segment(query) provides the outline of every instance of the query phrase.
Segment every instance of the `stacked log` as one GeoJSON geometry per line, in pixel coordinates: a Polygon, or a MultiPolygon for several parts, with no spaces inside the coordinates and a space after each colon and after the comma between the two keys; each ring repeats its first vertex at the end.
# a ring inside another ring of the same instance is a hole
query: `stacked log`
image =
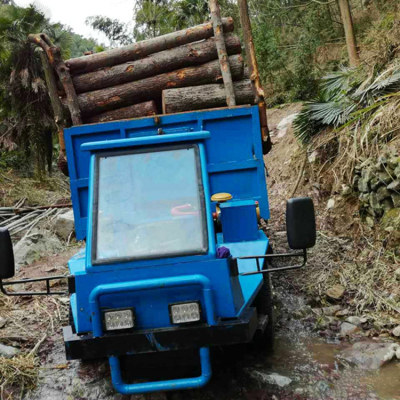
{"type": "MultiPolygon", "coordinates": [[[[96,123],[155,115],[162,109],[164,113],[170,113],[226,106],[227,96],[224,87],[223,72],[219,56],[217,39],[214,35],[213,23],[209,22],[195,27],[119,48],[66,61],[65,65],[69,71],[75,92],[75,99],[84,123],[96,123]]],[[[251,83],[246,76],[239,38],[233,32],[233,20],[225,17],[222,21],[222,37],[218,29],[218,41],[224,39],[224,43],[233,84],[237,104],[254,104],[254,95],[251,83]]],[[[62,98],[63,105],[67,110],[68,98],[62,98]]]]}

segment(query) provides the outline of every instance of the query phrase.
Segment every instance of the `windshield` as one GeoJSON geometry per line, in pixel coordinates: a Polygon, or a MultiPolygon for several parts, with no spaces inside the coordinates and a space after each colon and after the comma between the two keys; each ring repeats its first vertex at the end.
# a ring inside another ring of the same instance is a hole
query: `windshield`
{"type": "Polygon", "coordinates": [[[203,188],[201,180],[200,160],[196,144],[171,148],[143,150],[139,152],[105,154],[97,157],[97,183],[95,191],[93,262],[98,263],[119,259],[148,259],[180,255],[201,254],[207,251],[207,239],[203,188]]]}

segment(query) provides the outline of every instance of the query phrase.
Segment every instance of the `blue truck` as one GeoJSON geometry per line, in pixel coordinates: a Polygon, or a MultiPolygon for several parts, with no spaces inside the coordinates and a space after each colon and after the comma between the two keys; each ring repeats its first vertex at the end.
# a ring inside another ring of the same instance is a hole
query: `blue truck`
{"type": "MultiPolygon", "coordinates": [[[[288,199],[286,212],[288,243],[293,251],[285,254],[273,254],[269,239],[260,227],[260,219],[270,219],[258,106],[240,106],[226,108],[79,126],[66,129],[65,134],[77,239],[86,241],[86,246],[69,261],[68,289],[70,296],[70,323],[63,330],[67,360],[109,358],[113,386],[120,393],[131,394],[202,387],[211,379],[210,347],[257,341],[259,346],[269,346],[273,338],[273,310],[269,277],[270,272],[300,268],[306,264],[307,249],[315,244],[315,224],[313,202],[308,198],[288,199]],[[129,384],[124,380],[120,360],[127,356],[135,363],[135,357],[153,354],[168,354],[172,359],[177,351],[198,351],[201,370],[200,376],[129,384]],[[278,257],[302,257],[302,264],[274,267],[270,261],[278,257]]],[[[34,280],[9,281],[14,275],[14,263],[12,246],[8,230],[0,228],[0,290],[7,295],[21,295],[5,288],[34,280]]],[[[49,282],[57,276],[34,279],[47,281],[47,290],[36,294],[53,294],[49,282]]]]}

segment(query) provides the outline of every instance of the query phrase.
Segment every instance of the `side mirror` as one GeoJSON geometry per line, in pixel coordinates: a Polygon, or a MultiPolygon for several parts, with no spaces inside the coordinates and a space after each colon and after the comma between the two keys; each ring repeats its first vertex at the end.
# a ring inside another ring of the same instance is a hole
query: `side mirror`
{"type": "Polygon", "coordinates": [[[294,250],[312,248],[316,242],[316,228],[314,208],[312,199],[307,197],[302,197],[300,198],[292,198],[287,201],[286,214],[286,223],[288,243],[290,248],[294,250]]]}
{"type": "Polygon", "coordinates": [[[7,228],[0,228],[0,279],[6,279],[14,277],[15,272],[14,253],[10,234],[7,228]]]}

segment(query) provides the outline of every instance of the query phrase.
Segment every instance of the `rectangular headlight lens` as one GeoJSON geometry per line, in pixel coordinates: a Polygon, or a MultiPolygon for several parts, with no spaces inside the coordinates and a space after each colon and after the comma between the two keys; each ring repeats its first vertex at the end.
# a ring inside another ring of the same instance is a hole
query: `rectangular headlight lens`
{"type": "Polygon", "coordinates": [[[195,322],[200,320],[200,306],[198,302],[192,302],[194,303],[189,303],[175,304],[170,306],[170,311],[172,323],[177,324],[195,322]]]}
{"type": "Polygon", "coordinates": [[[104,313],[105,327],[107,331],[125,329],[134,328],[134,314],[132,309],[126,309],[124,310],[107,311],[104,313]]]}

